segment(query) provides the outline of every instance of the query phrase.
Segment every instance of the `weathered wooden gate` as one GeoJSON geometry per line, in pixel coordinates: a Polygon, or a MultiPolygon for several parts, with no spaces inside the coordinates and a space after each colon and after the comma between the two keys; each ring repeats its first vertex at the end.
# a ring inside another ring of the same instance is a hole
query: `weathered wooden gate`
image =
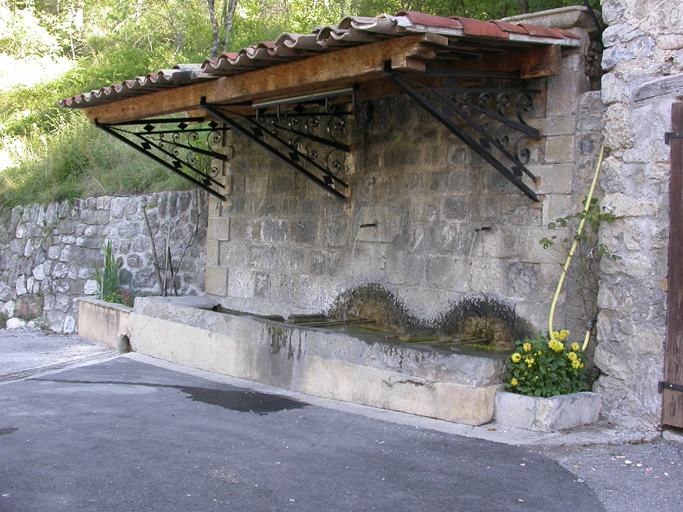
{"type": "Polygon", "coordinates": [[[677,102],[672,105],[672,132],[667,134],[667,141],[670,145],[671,151],[670,210],[670,233],[668,259],[669,264],[666,355],[664,380],[661,384],[663,396],[663,424],[683,428],[683,137],[683,102],[677,102]]]}

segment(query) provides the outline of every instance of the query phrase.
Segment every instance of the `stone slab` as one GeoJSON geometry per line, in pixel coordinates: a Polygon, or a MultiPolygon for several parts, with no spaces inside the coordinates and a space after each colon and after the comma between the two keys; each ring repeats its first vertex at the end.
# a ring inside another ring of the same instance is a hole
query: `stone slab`
{"type": "Polygon", "coordinates": [[[576,427],[597,422],[600,414],[601,399],[599,394],[590,392],[583,392],[546,398],[532,397],[498,390],[495,397],[495,420],[500,424],[512,427],[545,432],[552,432],[576,427]]]}
{"type": "Polygon", "coordinates": [[[233,315],[181,305],[168,298],[160,299],[138,298],[130,320],[132,349],[142,354],[209,371],[318,396],[471,425],[478,425],[492,421],[494,399],[503,360],[499,358],[441,351],[399,343],[368,342],[344,333],[290,326],[247,315],[233,315]]]}
{"type": "Polygon", "coordinates": [[[117,348],[117,339],[120,334],[128,334],[129,330],[129,316],[132,308],[99,300],[91,297],[80,298],[78,321],[78,332],[80,336],[88,340],[105,344],[113,348],[117,348]]]}

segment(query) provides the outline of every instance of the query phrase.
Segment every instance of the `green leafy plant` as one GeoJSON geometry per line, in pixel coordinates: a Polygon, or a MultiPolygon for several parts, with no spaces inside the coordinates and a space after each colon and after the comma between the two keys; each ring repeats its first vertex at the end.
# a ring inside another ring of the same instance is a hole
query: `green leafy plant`
{"type": "Polygon", "coordinates": [[[574,259],[566,272],[568,303],[576,313],[575,319],[585,323],[589,330],[595,325],[598,310],[597,301],[599,286],[599,266],[602,258],[617,261],[618,255],[599,240],[599,232],[601,225],[613,222],[615,218],[613,213],[600,206],[598,198],[592,198],[588,208],[586,208],[587,197],[583,199],[583,207],[580,212],[558,218],[547,226],[553,234],[538,241],[544,249],[554,249],[555,262],[563,268],[570,253],[574,259]],[[583,222],[583,230],[579,232],[578,227],[583,222]]]}
{"type": "Polygon", "coordinates": [[[120,288],[120,278],[121,264],[117,262],[112,249],[111,241],[106,241],[104,248],[104,265],[101,273],[98,267],[95,268],[95,279],[98,285],[100,299],[109,302],[132,306],[134,299],[134,294],[129,290],[120,288]]]}
{"type": "Polygon", "coordinates": [[[539,333],[536,338],[528,338],[515,342],[516,350],[505,363],[505,369],[502,375],[503,379],[503,390],[524,395],[540,397],[549,397],[591,390],[585,368],[586,356],[579,344],[565,341],[570,331],[563,330],[554,333],[555,340],[550,340],[549,336],[539,333]]]}
{"type": "Polygon", "coordinates": [[[6,326],[6,322],[7,324],[8,317],[4,312],[0,312],[0,329],[4,329],[6,326]]]}
{"type": "MultiPolygon", "coordinates": [[[[571,238],[565,237],[561,238],[557,235],[552,235],[550,238],[544,237],[539,242],[545,250],[559,244],[568,252],[574,240],[580,243],[590,243],[595,242],[595,248],[600,256],[605,256],[613,260],[617,260],[617,256],[605,245],[597,242],[595,238],[602,223],[611,223],[616,217],[610,212],[600,208],[598,198],[592,198],[588,210],[583,210],[577,213],[556,219],[556,221],[548,224],[548,229],[552,230],[569,227],[585,218],[587,229],[571,238]]],[[[586,198],[582,202],[585,208],[586,202],[586,198]]]]}

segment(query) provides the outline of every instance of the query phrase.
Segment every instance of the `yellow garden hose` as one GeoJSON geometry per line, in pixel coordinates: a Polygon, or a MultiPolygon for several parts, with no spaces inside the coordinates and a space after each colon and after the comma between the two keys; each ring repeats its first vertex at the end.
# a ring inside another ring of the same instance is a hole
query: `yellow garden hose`
{"type": "MultiPolygon", "coordinates": [[[[555,310],[559,296],[561,292],[570,263],[578,245],[578,239],[583,231],[587,215],[595,188],[602,163],[604,154],[604,144],[601,148],[599,158],[592,183],[587,197],[585,202],[584,213],[580,223],[566,262],[565,262],[551,306],[549,317],[549,336],[551,340],[555,340],[553,325],[555,310]]],[[[590,339],[590,329],[586,333],[582,349],[585,351],[590,339]]]]}

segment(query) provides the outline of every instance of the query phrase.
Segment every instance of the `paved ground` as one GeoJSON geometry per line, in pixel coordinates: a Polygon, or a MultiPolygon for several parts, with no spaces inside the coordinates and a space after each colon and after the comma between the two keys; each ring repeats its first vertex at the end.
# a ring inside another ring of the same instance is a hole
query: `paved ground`
{"type": "Polygon", "coordinates": [[[492,425],[474,428],[299,395],[152,360],[135,354],[124,356],[74,337],[47,336],[37,333],[0,331],[0,372],[6,379],[0,386],[0,512],[65,511],[159,511],[268,510],[517,511],[683,511],[683,444],[659,439],[652,442],[635,442],[643,436],[602,427],[585,428],[571,434],[537,435],[492,425]]]}

